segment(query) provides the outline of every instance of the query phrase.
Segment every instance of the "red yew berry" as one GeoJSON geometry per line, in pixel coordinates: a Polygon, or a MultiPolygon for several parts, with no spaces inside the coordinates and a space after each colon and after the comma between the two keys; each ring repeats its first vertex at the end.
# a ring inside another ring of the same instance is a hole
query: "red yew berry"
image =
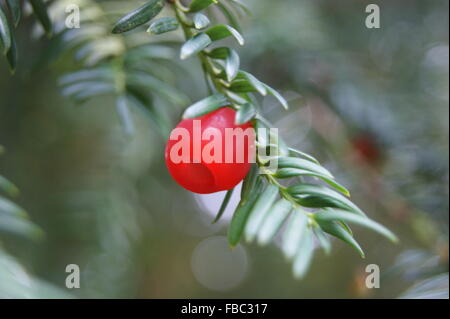
{"type": "Polygon", "coordinates": [[[222,108],[218,110],[194,119],[186,119],[180,122],[172,132],[167,144],[165,154],[166,164],[171,175],[178,184],[190,191],[202,194],[212,193],[231,189],[244,179],[250,169],[252,161],[254,163],[255,137],[254,130],[249,122],[241,125],[235,125],[236,111],[230,108],[222,108]]]}
{"type": "Polygon", "coordinates": [[[369,134],[361,134],[353,139],[352,142],[354,148],[356,152],[361,159],[369,164],[374,165],[379,162],[381,157],[381,153],[379,148],[373,136],[369,134]]]}

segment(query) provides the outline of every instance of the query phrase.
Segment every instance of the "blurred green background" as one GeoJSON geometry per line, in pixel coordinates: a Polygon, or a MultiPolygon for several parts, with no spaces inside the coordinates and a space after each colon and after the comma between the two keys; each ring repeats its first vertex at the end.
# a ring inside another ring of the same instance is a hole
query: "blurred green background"
{"type": "MultiPolygon", "coordinates": [[[[34,25],[33,17],[26,18],[17,31],[21,54],[17,74],[10,76],[4,59],[0,58],[0,144],[7,150],[0,158],[0,173],[16,183],[22,192],[16,201],[45,232],[45,239],[35,242],[7,233],[0,233],[0,297],[62,297],[66,294],[86,298],[345,298],[448,297],[449,163],[449,85],[448,0],[400,0],[394,1],[255,0],[247,2],[254,13],[243,19],[246,46],[239,48],[243,67],[282,92],[290,102],[291,110],[284,113],[269,97],[263,101],[264,111],[290,144],[317,157],[352,193],[352,199],[371,217],[392,229],[401,239],[396,246],[373,233],[355,228],[355,234],[368,256],[363,261],[352,249],[335,240],[330,257],[318,250],[307,278],[300,281],[293,280],[291,267],[275,244],[268,247],[244,244],[231,252],[224,239],[231,211],[219,225],[210,225],[224,194],[197,196],[182,189],[171,180],[164,163],[165,139],[144,111],[131,109],[136,129],[133,135],[126,134],[116,112],[113,97],[103,96],[78,105],[61,95],[58,80],[66,71],[78,69],[71,53],[52,57],[49,66],[46,60],[56,40],[30,39],[34,25]],[[381,11],[381,29],[367,29],[365,8],[370,3],[379,4],[381,11]],[[67,264],[78,264],[81,270],[81,289],[65,289],[67,264]],[[380,289],[367,289],[365,267],[369,264],[379,264],[382,278],[380,289]]],[[[202,75],[194,58],[184,62],[186,71],[177,71],[176,84],[194,101],[206,94],[202,75]]],[[[177,123],[181,110],[175,108],[169,119],[172,126],[177,123]]],[[[118,12],[126,13],[129,5],[118,12]]]]}

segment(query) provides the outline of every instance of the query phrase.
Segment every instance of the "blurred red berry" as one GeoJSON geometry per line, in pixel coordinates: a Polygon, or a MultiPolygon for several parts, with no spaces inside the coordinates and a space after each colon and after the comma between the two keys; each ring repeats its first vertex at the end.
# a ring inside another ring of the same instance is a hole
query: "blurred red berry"
{"type": "Polygon", "coordinates": [[[361,159],[362,159],[368,163],[373,165],[378,163],[381,157],[381,153],[379,148],[376,142],[372,136],[367,134],[362,134],[364,135],[360,135],[353,139],[352,143],[355,150],[361,159]]]}

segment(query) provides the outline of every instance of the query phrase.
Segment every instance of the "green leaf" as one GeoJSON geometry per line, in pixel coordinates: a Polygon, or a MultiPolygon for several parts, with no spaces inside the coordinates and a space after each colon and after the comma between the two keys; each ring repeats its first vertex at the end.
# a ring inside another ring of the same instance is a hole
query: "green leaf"
{"type": "Polygon", "coordinates": [[[116,106],[117,112],[121,121],[123,127],[125,132],[129,135],[132,135],[134,132],[134,125],[130,112],[128,105],[126,96],[121,96],[117,98],[116,106]]]}
{"type": "Polygon", "coordinates": [[[182,60],[186,59],[191,56],[200,52],[209,46],[212,42],[212,41],[208,35],[204,33],[199,33],[192,38],[188,40],[188,41],[184,43],[181,49],[181,54],[180,56],[182,60]]]}
{"type": "Polygon", "coordinates": [[[58,83],[63,86],[75,83],[75,82],[88,81],[99,81],[112,80],[114,75],[112,69],[108,68],[96,68],[94,69],[89,69],[70,73],[66,74],[59,79],[58,83]]]}
{"type": "Polygon", "coordinates": [[[137,86],[148,89],[151,89],[152,93],[158,94],[160,96],[164,98],[168,101],[177,105],[182,105],[188,103],[188,98],[183,94],[172,86],[147,73],[143,72],[134,72],[128,74],[127,79],[129,84],[137,86]]]}
{"type": "Polygon", "coordinates": [[[127,60],[138,61],[143,59],[152,60],[158,60],[162,59],[164,60],[173,61],[176,56],[176,50],[170,47],[162,45],[152,44],[150,45],[144,45],[139,47],[131,48],[127,51],[127,55],[126,56],[127,60]]]}
{"type": "Polygon", "coordinates": [[[394,242],[398,242],[398,238],[392,232],[382,225],[366,217],[361,216],[350,213],[346,211],[330,209],[325,210],[325,211],[314,214],[314,218],[318,223],[322,222],[341,221],[346,222],[352,224],[356,224],[360,226],[365,227],[374,231],[394,242]]]}
{"type": "Polygon", "coordinates": [[[317,220],[322,230],[327,233],[340,239],[348,244],[356,250],[357,250],[361,257],[365,259],[365,255],[362,249],[356,240],[339,224],[335,222],[331,221],[321,221],[317,220]]]}
{"type": "Polygon", "coordinates": [[[246,4],[239,0],[229,0],[233,6],[239,8],[244,11],[245,14],[250,15],[251,15],[251,11],[249,7],[246,4]]]}
{"type": "Polygon", "coordinates": [[[151,23],[147,31],[148,32],[157,35],[176,30],[179,26],[179,23],[177,19],[172,17],[163,17],[165,18],[160,18],[151,23]]]}
{"type": "Polygon", "coordinates": [[[242,185],[241,192],[241,202],[245,203],[250,197],[251,194],[254,193],[254,188],[256,184],[258,176],[259,168],[256,164],[252,164],[251,168],[249,172],[245,178],[242,185]]]}
{"type": "Polygon", "coordinates": [[[2,7],[0,7],[0,44],[3,49],[3,53],[5,56],[11,47],[11,34],[7,18],[4,12],[3,11],[2,7]]]}
{"type": "Polygon", "coordinates": [[[219,221],[226,209],[230,200],[235,189],[235,188],[232,189],[227,191],[221,205],[219,210],[214,220],[213,219],[213,224],[219,221]]]}
{"type": "Polygon", "coordinates": [[[247,93],[256,92],[256,89],[246,80],[241,80],[235,79],[237,80],[233,81],[229,87],[229,90],[236,93],[247,93]]]}
{"type": "Polygon", "coordinates": [[[9,67],[12,74],[14,74],[17,66],[18,56],[18,52],[16,40],[14,36],[12,37],[11,38],[11,46],[6,56],[9,67]]]}
{"type": "Polygon", "coordinates": [[[158,129],[162,137],[163,136],[169,136],[172,128],[172,125],[167,117],[155,108],[150,98],[146,92],[143,92],[142,88],[131,86],[126,86],[128,103],[144,111],[158,129]]]}
{"type": "Polygon", "coordinates": [[[236,51],[232,49],[225,47],[220,47],[206,53],[210,57],[214,59],[218,59],[225,60],[225,73],[229,82],[236,78],[239,72],[240,62],[240,58],[236,51]]]}
{"type": "Polygon", "coordinates": [[[282,248],[283,252],[286,258],[290,259],[294,258],[297,253],[299,249],[302,238],[307,229],[308,225],[308,218],[305,213],[302,209],[296,209],[293,213],[290,221],[285,232],[283,233],[282,248]]]}
{"type": "Polygon", "coordinates": [[[240,107],[236,114],[235,125],[240,125],[248,122],[253,119],[256,115],[256,108],[253,104],[249,103],[244,104],[240,106],[240,107]]]}
{"type": "Polygon", "coordinates": [[[229,48],[229,52],[227,57],[225,61],[225,69],[228,81],[231,82],[237,75],[239,71],[240,63],[240,58],[236,51],[229,48]]]}
{"type": "Polygon", "coordinates": [[[323,186],[309,184],[303,183],[305,184],[300,184],[289,187],[288,190],[289,194],[293,195],[300,205],[307,207],[317,208],[330,207],[340,208],[345,209],[360,215],[365,216],[365,214],[353,203],[349,199],[338,193],[330,189],[323,186]]]}
{"type": "Polygon", "coordinates": [[[47,9],[45,3],[41,0],[29,0],[31,5],[33,9],[33,11],[48,36],[51,36],[53,32],[53,26],[48,14],[47,9]]]}
{"type": "Polygon", "coordinates": [[[36,240],[42,238],[44,234],[41,229],[32,223],[25,219],[10,215],[5,215],[0,218],[0,231],[8,232],[9,233],[26,237],[36,240]]]}
{"type": "Polygon", "coordinates": [[[291,148],[289,148],[289,152],[291,156],[300,156],[306,159],[319,165],[320,165],[320,162],[312,156],[308,154],[298,150],[291,148]]]}
{"type": "Polygon", "coordinates": [[[324,181],[337,190],[347,196],[351,196],[348,190],[343,186],[331,179],[329,177],[319,173],[295,168],[281,168],[283,169],[279,169],[274,176],[281,179],[286,178],[290,178],[298,176],[309,176],[316,177],[324,181]]]}
{"type": "Polygon", "coordinates": [[[268,244],[276,234],[287,217],[292,209],[292,206],[290,202],[284,199],[281,199],[273,205],[263,222],[261,228],[258,233],[258,244],[263,245],[268,244]]]}
{"type": "MultiPolygon", "coordinates": [[[[235,247],[239,242],[241,238],[243,232],[248,218],[254,204],[258,196],[251,196],[249,200],[245,202],[245,203],[241,201],[238,206],[234,214],[229,227],[228,232],[228,241],[231,247],[235,247]]],[[[261,180],[258,180],[257,184],[255,187],[255,192],[258,193],[261,186],[261,180]]]]}
{"type": "Polygon", "coordinates": [[[15,27],[17,27],[21,17],[21,10],[20,1],[18,0],[7,0],[7,3],[11,13],[15,27]]]}
{"type": "Polygon", "coordinates": [[[297,255],[294,261],[293,268],[294,276],[299,279],[303,278],[308,270],[311,263],[314,251],[314,247],[313,234],[310,228],[308,226],[305,230],[300,242],[297,255]]]}
{"type": "Polygon", "coordinates": [[[232,100],[235,104],[240,105],[242,105],[250,102],[250,100],[246,98],[241,95],[235,93],[228,90],[227,89],[226,94],[230,100],[232,100]]]}
{"type": "Polygon", "coordinates": [[[54,286],[46,281],[38,279],[37,277],[26,271],[24,265],[18,262],[18,260],[9,254],[2,248],[0,251],[0,274],[2,274],[2,279],[0,282],[0,295],[2,299],[71,299],[75,298],[61,288],[54,286]]]}
{"type": "Polygon", "coordinates": [[[25,217],[26,215],[25,211],[23,209],[12,202],[4,198],[0,197],[0,215],[7,215],[5,214],[21,217],[25,217]]]}
{"type": "Polygon", "coordinates": [[[101,82],[97,81],[84,81],[82,82],[78,82],[67,86],[63,88],[62,93],[63,96],[70,96],[77,100],[84,100],[89,97],[100,95],[107,94],[115,92],[115,87],[110,83],[101,82]]]}
{"type": "Polygon", "coordinates": [[[212,4],[216,4],[219,2],[216,0],[193,0],[190,5],[189,7],[189,11],[192,12],[197,12],[202,10],[206,8],[212,4]]]}
{"type": "Polygon", "coordinates": [[[208,17],[206,15],[199,13],[198,13],[194,15],[193,20],[195,28],[199,30],[203,29],[209,26],[210,25],[210,21],[208,17]]]}
{"type": "Polygon", "coordinates": [[[141,25],[146,23],[158,15],[162,10],[165,4],[165,0],[150,0],[140,7],[127,14],[121,18],[117,21],[113,28],[112,33],[116,34],[126,32],[131,30],[141,25]]]}
{"type": "Polygon", "coordinates": [[[340,221],[339,224],[341,224],[341,225],[349,234],[353,236],[353,232],[349,225],[347,223],[340,221]]]}
{"type": "Polygon", "coordinates": [[[294,157],[280,157],[278,160],[278,164],[279,168],[295,168],[310,171],[327,177],[332,179],[333,177],[331,173],[322,166],[308,160],[306,160],[294,157]]]}
{"type": "Polygon", "coordinates": [[[289,108],[288,104],[285,98],[277,91],[269,86],[265,84],[268,94],[269,94],[275,97],[286,110],[290,109],[289,108]]]}
{"type": "Polygon", "coordinates": [[[285,141],[280,137],[279,138],[278,144],[279,150],[279,152],[281,156],[285,157],[289,155],[289,149],[285,141]]]}
{"type": "Polygon", "coordinates": [[[263,96],[266,96],[268,92],[268,91],[265,84],[258,80],[256,77],[249,73],[244,71],[240,71],[240,74],[247,79],[250,84],[263,96]]]}
{"type": "Polygon", "coordinates": [[[229,105],[230,103],[226,97],[222,94],[215,94],[204,99],[192,105],[186,109],[183,115],[183,119],[195,118],[207,114],[216,110],[222,107],[229,105]]]}
{"type": "MultiPolygon", "coordinates": [[[[19,192],[18,188],[11,182],[2,176],[0,176],[0,189],[2,189],[8,194],[11,196],[16,196],[19,192]]],[[[1,197],[0,199],[1,201],[1,197]]]]}
{"type": "Polygon", "coordinates": [[[212,27],[206,31],[206,33],[210,38],[212,41],[216,41],[232,36],[235,38],[240,45],[244,45],[245,42],[243,37],[242,36],[237,30],[230,26],[226,25],[217,25],[213,27],[212,27]]]}
{"type": "Polygon", "coordinates": [[[257,140],[259,145],[261,145],[261,147],[265,147],[268,146],[269,142],[269,129],[267,125],[262,121],[258,118],[255,122],[255,130],[257,134],[257,140]],[[259,133],[260,129],[265,129],[260,131],[259,133]]]}
{"type": "Polygon", "coordinates": [[[278,187],[270,183],[263,192],[259,195],[255,204],[250,213],[247,225],[245,229],[245,237],[248,242],[253,241],[259,230],[266,216],[273,204],[277,197],[278,193],[278,187]]]}
{"type": "Polygon", "coordinates": [[[228,57],[229,53],[229,48],[225,47],[218,47],[209,52],[206,53],[208,56],[214,59],[219,59],[224,60],[228,57]]]}
{"type": "Polygon", "coordinates": [[[219,2],[217,5],[232,27],[233,27],[237,30],[241,30],[241,28],[239,22],[234,13],[223,4],[224,3],[219,2]]]}
{"type": "Polygon", "coordinates": [[[313,231],[317,238],[321,247],[322,247],[325,253],[325,254],[329,255],[332,247],[330,239],[320,227],[316,225],[313,229],[313,231]]]}

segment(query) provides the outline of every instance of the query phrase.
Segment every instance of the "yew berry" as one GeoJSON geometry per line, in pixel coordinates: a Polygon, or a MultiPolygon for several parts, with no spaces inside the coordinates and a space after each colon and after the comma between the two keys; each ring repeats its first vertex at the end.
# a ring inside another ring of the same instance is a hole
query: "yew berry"
{"type": "Polygon", "coordinates": [[[359,158],[369,164],[373,165],[377,164],[380,160],[382,156],[380,149],[375,140],[373,136],[369,134],[361,134],[353,139],[352,142],[354,148],[359,158]]]}
{"type": "Polygon", "coordinates": [[[179,185],[192,192],[203,194],[212,193],[231,189],[244,179],[250,170],[251,164],[254,160],[255,138],[254,130],[249,122],[241,125],[235,125],[236,111],[226,107],[194,119],[186,119],[180,122],[172,132],[167,144],[165,154],[166,164],[171,175],[179,185]]]}

